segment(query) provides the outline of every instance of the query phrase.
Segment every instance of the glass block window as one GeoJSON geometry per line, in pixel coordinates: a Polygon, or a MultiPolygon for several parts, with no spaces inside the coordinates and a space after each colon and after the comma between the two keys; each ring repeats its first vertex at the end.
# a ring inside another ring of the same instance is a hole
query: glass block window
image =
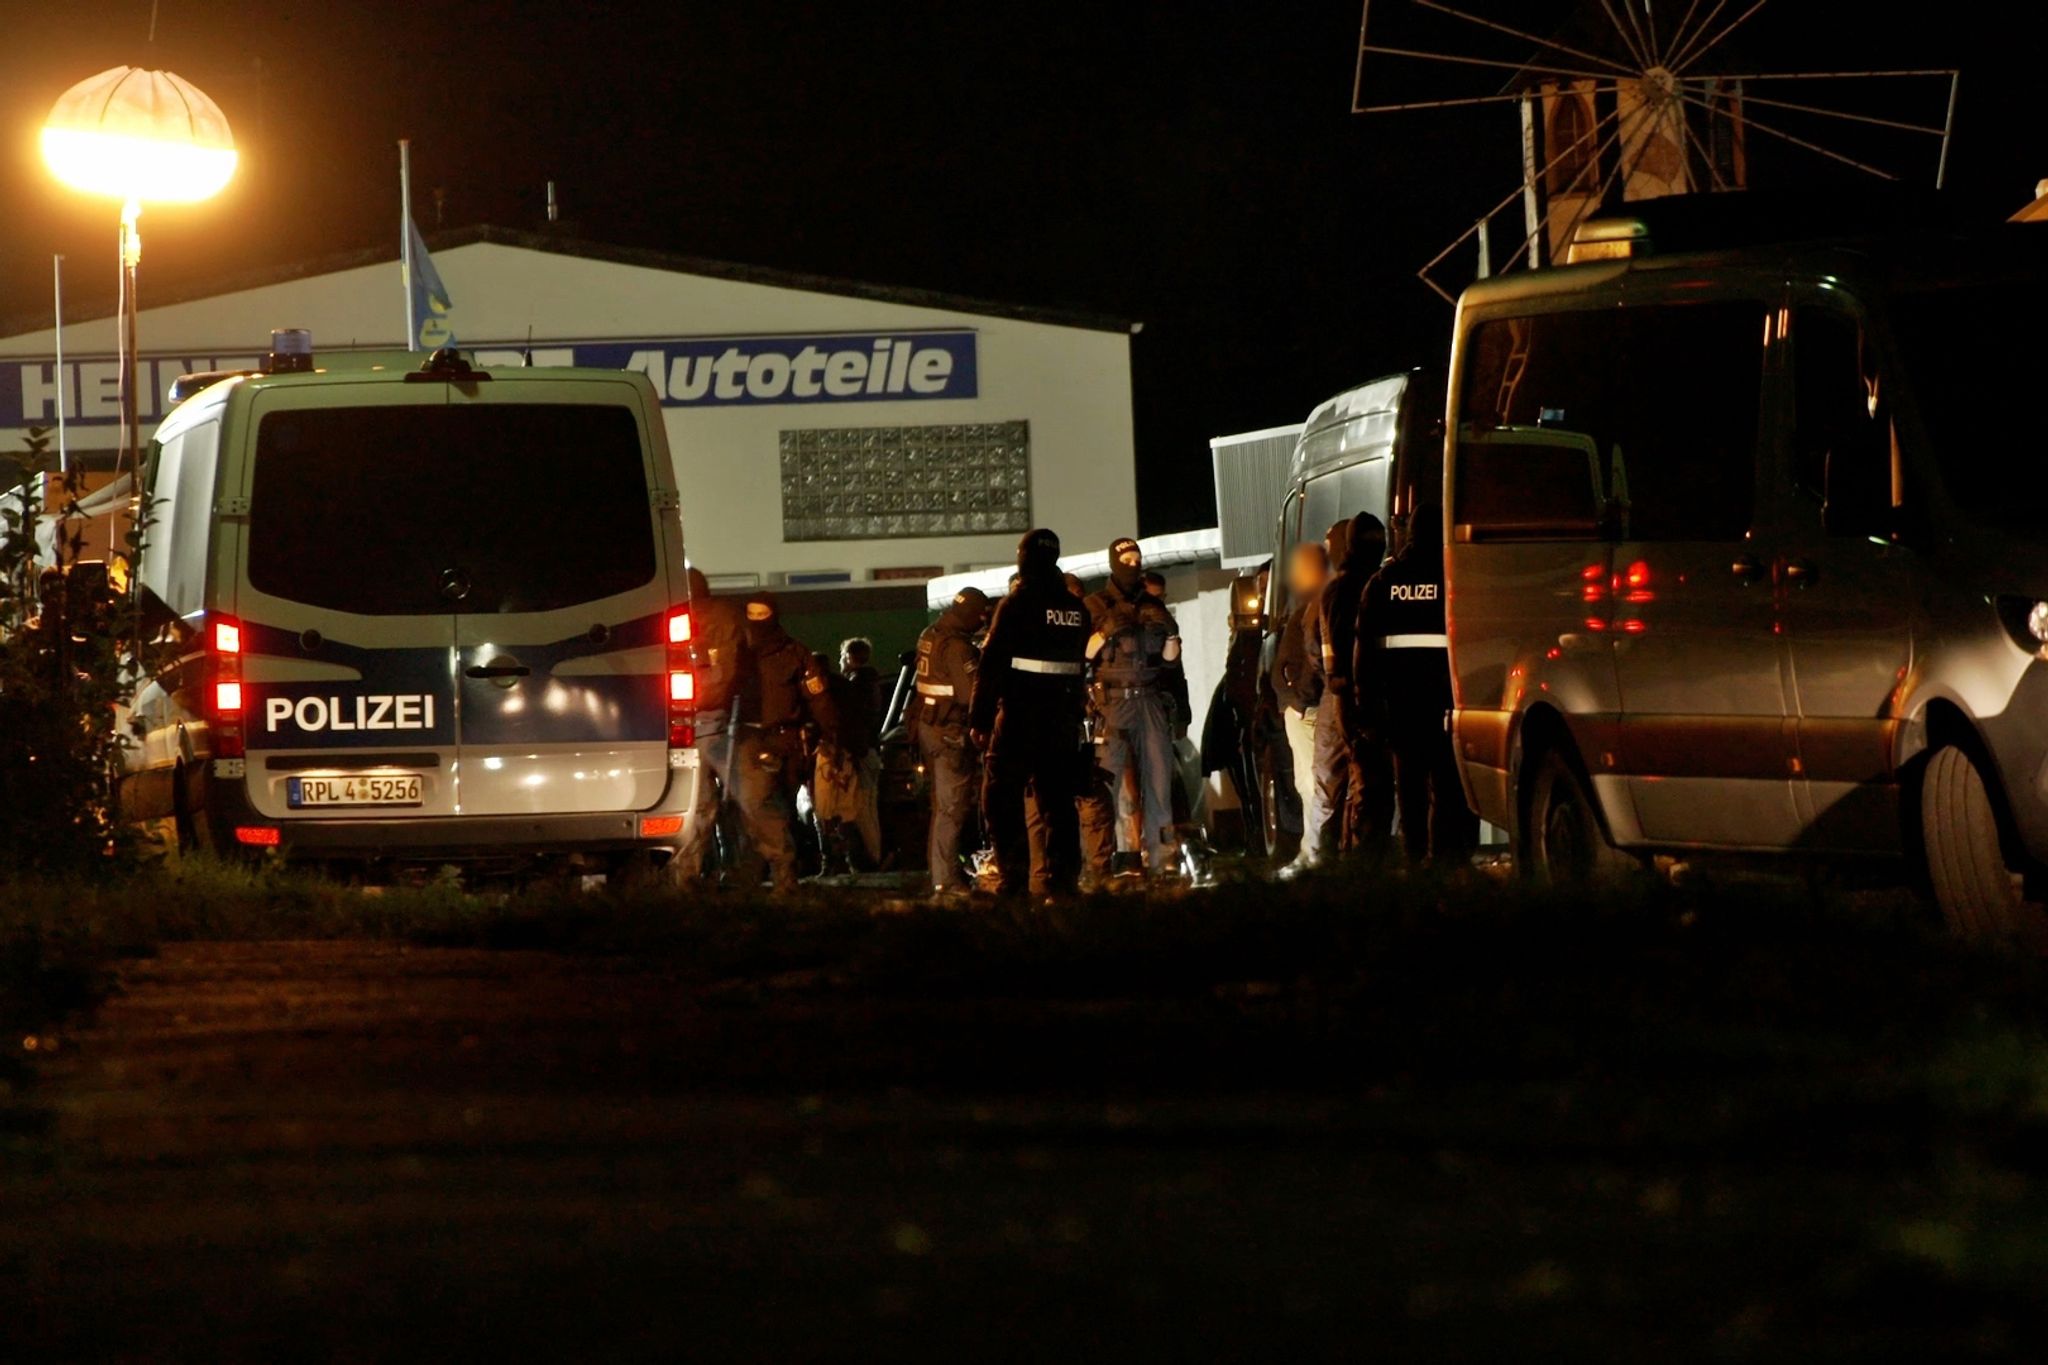
{"type": "Polygon", "coordinates": [[[1031,528],[1028,421],[991,423],[786,430],[780,433],[780,467],[784,541],[790,542],[1023,533],[1031,528]]]}

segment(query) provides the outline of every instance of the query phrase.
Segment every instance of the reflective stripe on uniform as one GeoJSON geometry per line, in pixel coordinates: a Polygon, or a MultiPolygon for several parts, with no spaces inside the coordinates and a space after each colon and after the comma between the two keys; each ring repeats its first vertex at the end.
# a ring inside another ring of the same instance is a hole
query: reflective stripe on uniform
{"type": "Polygon", "coordinates": [[[949,697],[956,695],[954,685],[933,683],[920,680],[915,685],[916,691],[921,694],[929,696],[936,696],[949,697]]]}
{"type": "Polygon", "coordinates": [[[1391,649],[1448,648],[1448,638],[1446,634],[1391,634],[1384,638],[1384,648],[1391,649]]]}
{"type": "Polygon", "coordinates": [[[1014,658],[1010,661],[1013,668],[1019,671],[1043,675],[1080,676],[1084,670],[1080,662],[1062,662],[1023,658],[1014,658]]]}

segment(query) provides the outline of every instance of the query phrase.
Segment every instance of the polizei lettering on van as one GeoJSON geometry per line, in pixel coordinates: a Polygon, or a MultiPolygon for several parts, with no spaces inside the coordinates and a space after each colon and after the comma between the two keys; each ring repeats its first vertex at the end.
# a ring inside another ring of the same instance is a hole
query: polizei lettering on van
{"type": "Polygon", "coordinates": [[[270,697],[264,705],[265,730],[273,735],[289,724],[304,732],[337,731],[432,731],[435,727],[436,698],[431,694],[371,694],[350,698],[338,696],[270,697]]]}
{"type": "Polygon", "coordinates": [[[428,671],[437,652],[445,674],[447,653],[431,651],[393,651],[391,657],[377,660],[377,674],[352,688],[347,683],[246,683],[247,743],[251,749],[327,749],[374,748],[401,744],[410,749],[439,747],[456,743],[455,707],[450,692],[436,688],[428,671]]]}

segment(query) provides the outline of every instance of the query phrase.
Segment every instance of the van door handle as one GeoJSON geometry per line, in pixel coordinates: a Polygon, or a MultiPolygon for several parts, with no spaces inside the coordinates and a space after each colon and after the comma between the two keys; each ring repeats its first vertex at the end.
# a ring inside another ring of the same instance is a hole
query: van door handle
{"type": "Polygon", "coordinates": [[[1735,577],[1745,582],[1755,581],[1763,575],[1764,567],[1761,561],[1752,555],[1745,553],[1737,556],[1732,562],[1730,568],[1735,577]]]}
{"type": "Polygon", "coordinates": [[[473,665],[465,669],[465,675],[471,679],[486,680],[521,678],[531,676],[531,668],[511,660],[495,659],[487,664],[473,665]]]}
{"type": "Polygon", "coordinates": [[[1796,587],[1807,587],[1819,579],[1819,567],[1807,559],[1799,558],[1792,558],[1785,561],[1783,573],[1786,582],[1796,587]]]}

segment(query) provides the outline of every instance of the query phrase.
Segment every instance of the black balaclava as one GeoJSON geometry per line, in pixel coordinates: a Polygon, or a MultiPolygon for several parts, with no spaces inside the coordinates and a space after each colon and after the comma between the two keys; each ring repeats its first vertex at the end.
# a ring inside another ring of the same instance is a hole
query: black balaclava
{"type": "Polygon", "coordinates": [[[779,618],[779,604],[772,594],[765,592],[755,592],[748,597],[745,608],[745,632],[748,643],[757,650],[779,642],[786,637],[779,618]]]}
{"type": "Polygon", "coordinates": [[[1143,570],[1142,555],[1136,540],[1125,536],[1114,541],[1109,548],[1109,565],[1111,581],[1126,598],[1135,598],[1143,594],[1143,570]]]}
{"type": "Polygon", "coordinates": [[[1026,579],[1057,574],[1061,543],[1056,533],[1044,527],[1029,532],[1018,542],[1017,563],[1019,573],[1026,579]]]}
{"type": "Polygon", "coordinates": [[[1384,523],[1372,513],[1362,511],[1352,519],[1343,561],[1344,568],[1376,571],[1385,558],[1386,534],[1384,523]]]}

